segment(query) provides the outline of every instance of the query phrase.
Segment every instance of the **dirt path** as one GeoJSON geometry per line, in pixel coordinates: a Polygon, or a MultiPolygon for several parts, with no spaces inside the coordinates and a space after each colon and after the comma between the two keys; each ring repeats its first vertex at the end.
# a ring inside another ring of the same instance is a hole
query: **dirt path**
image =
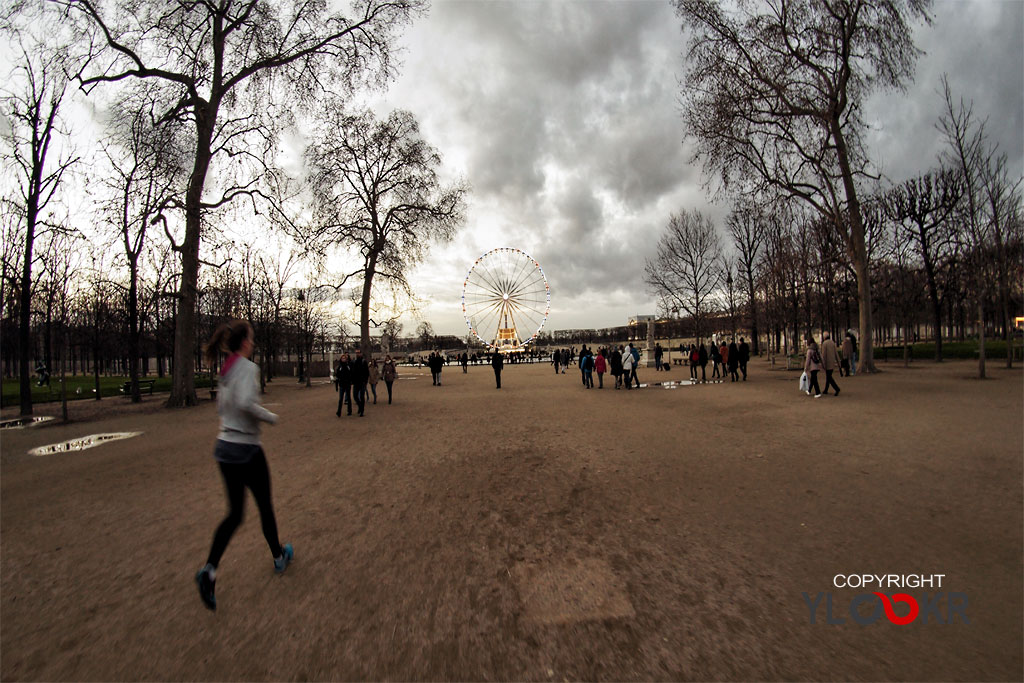
{"type": "MultiPolygon", "coordinates": [[[[1020,370],[993,369],[994,380],[971,380],[972,363],[888,367],[882,376],[843,378],[841,397],[815,400],[797,392],[796,375],[754,364],[749,382],[635,391],[584,390],[575,372],[555,376],[549,366],[507,366],[498,392],[490,368],[445,369],[443,387],[432,387],[427,371],[405,370],[396,385],[396,404],[368,406],[366,418],[334,417],[336,395],[330,386],[273,385],[264,400],[282,421],[264,432],[282,538],[296,546],[297,560],[284,576],[275,576],[253,503],[219,570],[217,614],[203,609],[192,581],[225,508],[222,485],[211,455],[218,422],[213,404],[182,411],[134,409],[89,423],[5,431],[0,436],[0,676],[5,680],[355,680],[907,679],[1016,680],[1022,679],[1024,382],[1020,370]],[[921,598],[939,591],[966,593],[970,623],[856,624],[846,608],[864,589],[834,588],[835,574],[945,574],[942,589],[905,591],[921,598]],[[144,435],[73,454],[30,458],[28,448],[92,433],[132,430],[144,435]],[[822,606],[813,625],[801,593],[830,593],[846,624],[829,626],[822,606]]],[[[666,377],[648,369],[641,379],[683,379],[677,368],[666,377]]]]}

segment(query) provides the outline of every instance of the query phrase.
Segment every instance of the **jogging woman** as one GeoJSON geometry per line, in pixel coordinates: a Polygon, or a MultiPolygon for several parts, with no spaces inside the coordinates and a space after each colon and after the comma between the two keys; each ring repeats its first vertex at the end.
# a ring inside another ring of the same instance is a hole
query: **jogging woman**
{"type": "Polygon", "coordinates": [[[214,454],[224,479],[230,512],[216,530],[206,565],[196,575],[200,596],[204,604],[211,610],[216,610],[215,585],[217,566],[233,534],[242,521],[245,501],[245,487],[251,490],[259,510],[264,535],[272,553],[275,571],[282,574],[294,556],[292,544],[279,544],[277,528],[271,497],[270,475],[260,440],[260,422],[276,423],[278,416],[262,407],[258,397],[259,367],[249,360],[253,351],[253,330],[248,322],[236,320],[220,326],[206,345],[204,353],[208,361],[213,363],[221,350],[230,353],[221,368],[218,390],[218,411],[222,420],[214,454]]]}

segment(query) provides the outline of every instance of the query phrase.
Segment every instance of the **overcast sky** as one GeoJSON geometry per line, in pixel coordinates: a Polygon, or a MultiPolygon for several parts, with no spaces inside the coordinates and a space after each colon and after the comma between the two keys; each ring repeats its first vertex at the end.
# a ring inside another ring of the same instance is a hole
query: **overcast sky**
{"type": "MultiPolygon", "coordinates": [[[[686,41],[669,0],[582,2],[435,0],[429,14],[408,28],[401,41],[405,50],[400,76],[372,105],[382,116],[396,107],[411,110],[420,122],[423,135],[444,157],[444,175],[464,177],[471,185],[466,223],[452,244],[434,247],[427,262],[409,278],[417,295],[426,301],[420,311],[439,333],[466,334],[460,306],[462,279],[476,257],[494,247],[511,246],[525,250],[540,262],[551,286],[552,301],[547,330],[622,325],[630,315],[654,313],[657,305],[642,280],[645,259],[650,257],[671,212],[698,207],[721,219],[729,207],[712,204],[702,188],[702,174],[685,144],[678,99],[686,41]]],[[[872,100],[866,117],[871,126],[871,155],[883,173],[898,181],[932,167],[942,144],[934,127],[941,105],[939,76],[948,72],[954,91],[974,101],[976,114],[989,117],[988,130],[1010,156],[1017,173],[1024,173],[1024,4],[1018,0],[939,0],[934,7],[934,23],[916,30],[916,44],[926,52],[918,62],[916,80],[905,93],[886,92],[872,100]]],[[[405,332],[410,334],[417,321],[408,319],[405,332]]]]}

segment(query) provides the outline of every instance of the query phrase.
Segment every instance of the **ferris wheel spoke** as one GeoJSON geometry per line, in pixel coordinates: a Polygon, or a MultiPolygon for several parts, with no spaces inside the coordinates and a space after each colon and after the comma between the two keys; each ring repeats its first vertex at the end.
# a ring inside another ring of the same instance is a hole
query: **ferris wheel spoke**
{"type": "Polygon", "coordinates": [[[527,274],[521,283],[517,284],[517,288],[529,291],[545,282],[543,275],[536,271],[533,272],[527,274]]]}
{"type": "Polygon", "coordinates": [[[510,268],[509,283],[509,291],[513,292],[518,289],[520,278],[528,276],[530,272],[529,267],[532,263],[528,260],[518,264],[512,264],[512,268],[510,268]]]}
{"type": "Polygon", "coordinates": [[[488,314],[493,311],[501,308],[502,304],[502,300],[492,303],[477,305],[479,306],[473,309],[472,314],[479,316],[488,314]]]}
{"type": "Polygon", "coordinates": [[[513,278],[513,284],[511,288],[512,291],[518,291],[531,276],[537,273],[536,268],[529,268],[533,265],[532,261],[527,260],[523,265],[519,272],[513,278]]]}
{"type": "Polygon", "coordinates": [[[475,281],[471,282],[474,286],[499,296],[501,296],[502,293],[497,285],[486,277],[483,271],[480,271],[477,275],[481,281],[475,281]]]}
{"type": "Polygon", "coordinates": [[[483,312],[482,316],[473,326],[478,336],[485,341],[487,341],[485,335],[490,336],[492,323],[497,328],[497,321],[500,316],[500,308],[494,308],[483,312]]]}
{"type": "Polygon", "coordinates": [[[543,318],[545,315],[545,313],[537,309],[527,305],[523,302],[517,300],[514,305],[519,309],[529,310],[534,312],[543,318]]]}
{"type": "MultiPolygon", "coordinates": [[[[470,274],[475,274],[486,284],[486,288],[491,290],[500,295],[502,291],[495,274],[490,271],[489,264],[485,262],[478,262],[474,267],[470,274]]],[[[477,283],[478,286],[484,287],[484,284],[477,283]]]]}

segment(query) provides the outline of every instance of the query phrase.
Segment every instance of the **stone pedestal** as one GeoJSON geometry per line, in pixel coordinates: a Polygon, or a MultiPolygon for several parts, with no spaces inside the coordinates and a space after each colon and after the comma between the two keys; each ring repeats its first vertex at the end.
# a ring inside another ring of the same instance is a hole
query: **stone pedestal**
{"type": "Polygon", "coordinates": [[[655,320],[648,320],[648,328],[645,355],[645,367],[655,367],[655,345],[654,336],[655,320]]]}

